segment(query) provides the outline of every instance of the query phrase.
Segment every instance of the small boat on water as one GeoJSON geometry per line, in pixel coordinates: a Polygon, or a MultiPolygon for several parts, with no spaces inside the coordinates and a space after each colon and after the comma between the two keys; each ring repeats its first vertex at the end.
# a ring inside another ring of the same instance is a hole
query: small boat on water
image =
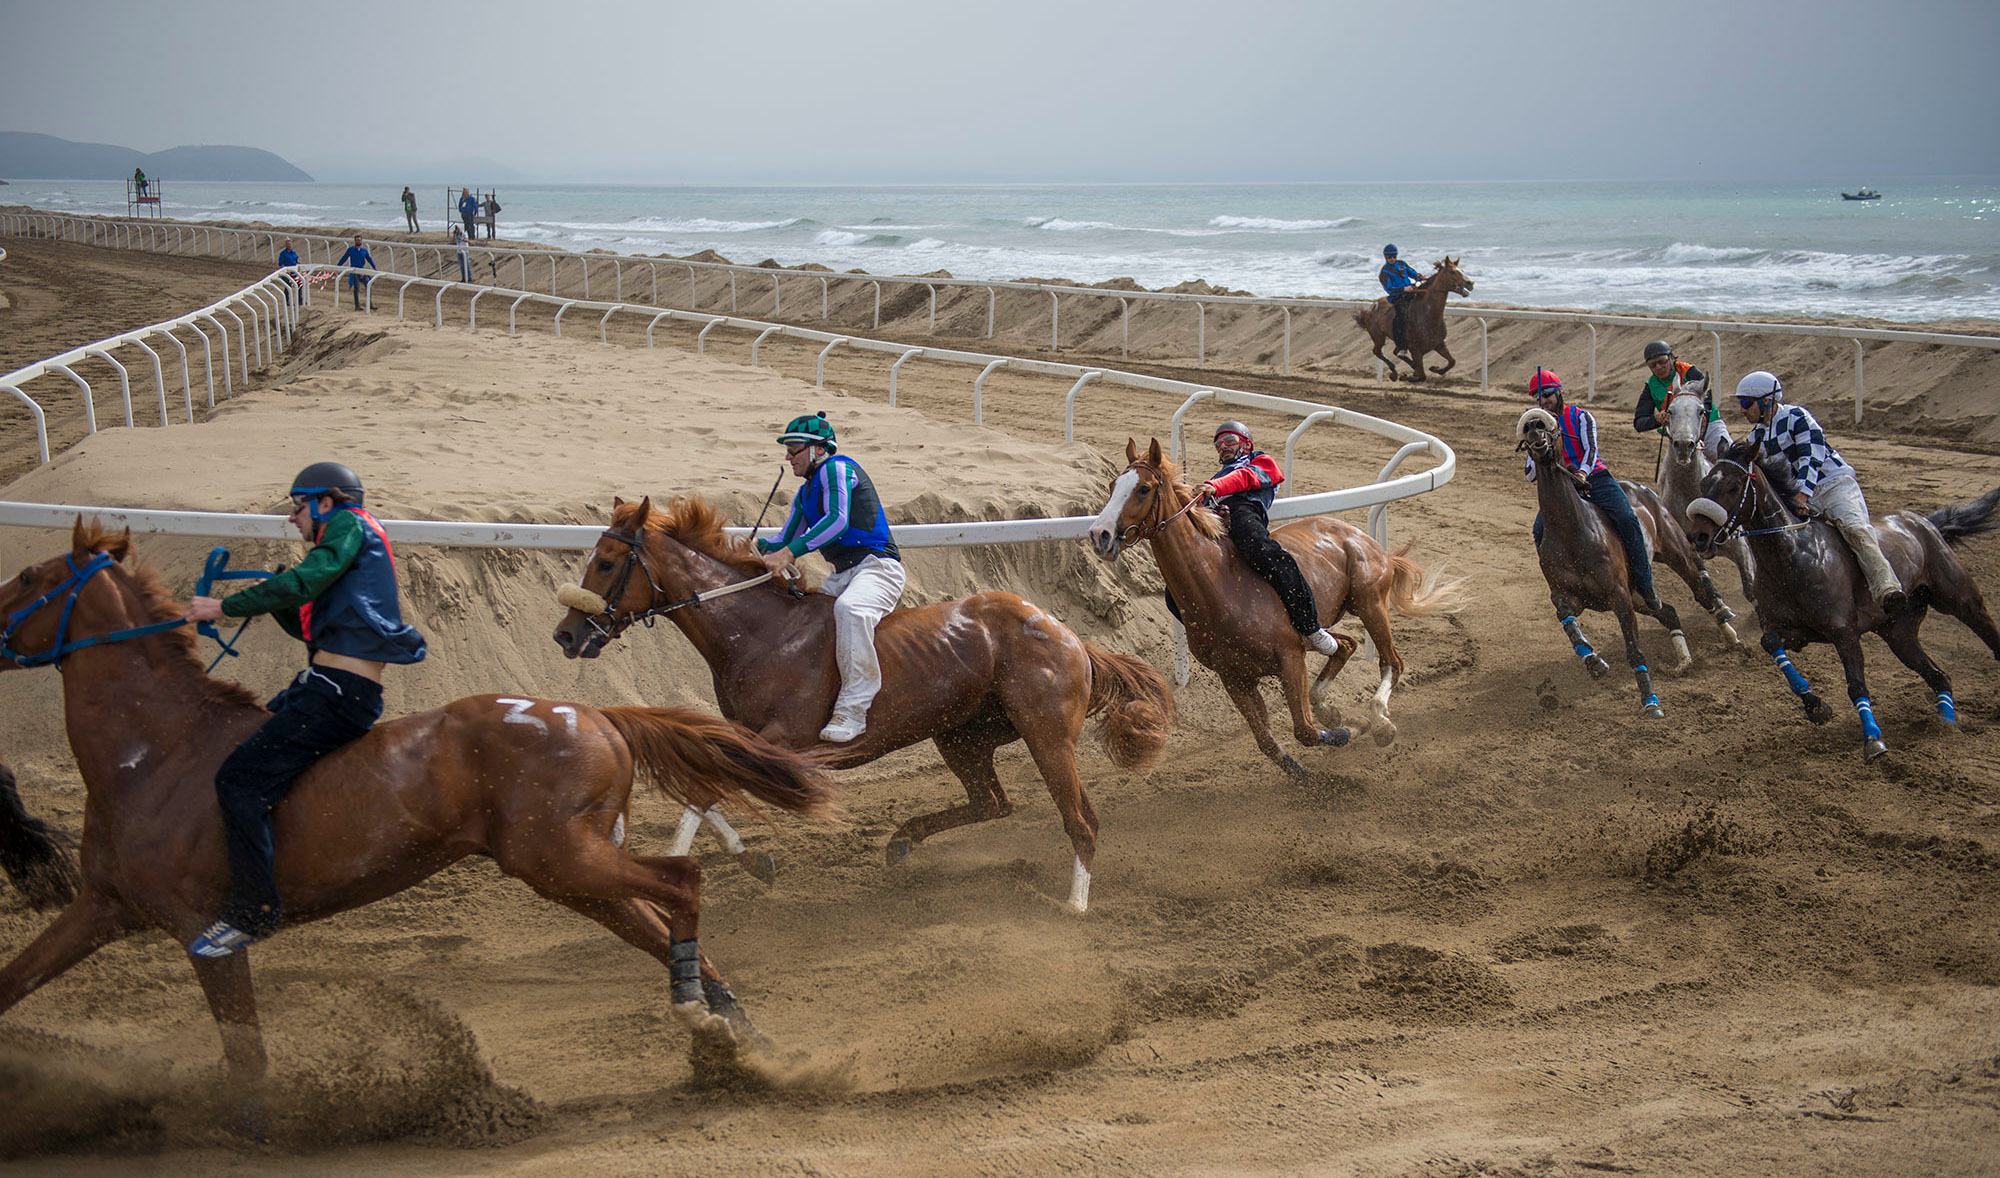
{"type": "Polygon", "coordinates": [[[1854,193],[1842,192],[1843,199],[1851,201],[1871,201],[1881,199],[1881,195],[1878,191],[1865,187],[1854,193]]]}

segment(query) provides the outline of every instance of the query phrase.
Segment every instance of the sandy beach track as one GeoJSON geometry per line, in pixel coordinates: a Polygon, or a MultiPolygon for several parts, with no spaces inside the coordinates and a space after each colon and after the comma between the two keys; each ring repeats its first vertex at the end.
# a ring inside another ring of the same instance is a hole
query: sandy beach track
{"type": "MultiPolygon", "coordinates": [[[[1308,754],[1312,785],[1277,780],[1205,671],[1180,694],[1181,724],[1164,768],[1125,775],[1086,740],[1081,756],[1104,832],[1090,916],[1063,913],[1069,858],[1031,764],[1015,749],[1000,762],[1016,815],[934,840],[892,872],[880,846],[895,823],[958,792],[927,749],[845,775],[850,823],[751,829],[783,871],[766,890],[708,844],[705,944],[765,1028],[802,1058],[795,1088],[715,1091],[691,1073],[656,964],[474,862],[386,902],[281,936],[255,953],[280,1102],[270,1146],[230,1139],[201,1095],[220,1058],[214,1031],[180,950],[157,936],[113,945],[0,1018],[0,1094],[23,1113],[0,1126],[0,1150],[28,1173],[155,1171],[482,1173],[926,1174],[1303,1172],[1364,1175],[1981,1174],[2000,1161],[2000,668],[1961,625],[1934,617],[1925,642],[1957,681],[1962,731],[1940,731],[1919,682],[1870,639],[1869,668],[1891,757],[1865,767],[1851,710],[1809,728],[1765,659],[1729,651],[1688,611],[1695,667],[1658,683],[1669,719],[1643,721],[1623,670],[1593,683],[1561,639],[1526,537],[1534,505],[1510,433],[1519,399],[1461,384],[1425,392],[1254,374],[1235,382],[1382,414],[1445,437],[1461,460],[1452,485],[1391,509],[1392,539],[1474,581],[1475,601],[1460,618],[1395,621],[1410,672],[1393,703],[1398,742],[1308,754]]],[[[811,349],[766,345],[757,371],[714,357],[527,334],[481,337],[320,305],[297,356],[197,427],[107,432],[6,489],[10,496],[263,511],[296,467],[332,448],[367,471],[382,514],[598,521],[611,495],[706,489],[747,523],[775,472],[769,429],[798,410],[828,408],[902,520],[1094,510],[1126,437],[1164,431],[1165,400],[1095,400],[1062,446],[1059,384],[1000,373],[985,388],[987,429],[969,428],[969,373],[912,363],[886,406],[886,363],[848,359],[815,391],[811,349]]],[[[596,664],[563,662],[549,638],[567,559],[406,550],[408,606],[438,653],[393,685],[391,712],[491,689],[609,702],[711,704],[706,673],[667,627],[630,635],[596,664]]],[[[915,556],[913,600],[1004,586],[1044,604],[1085,637],[1170,666],[1158,577],[1142,552],[1105,568],[1077,544],[915,556]]],[[[2000,456],[1823,414],[1877,509],[1935,507],[2000,485],[2000,456]]],[[[83,803],[51,672],[0,675],[0,743],[33,810],[77,834],[83,803]]],[[[84,338],[167,317],[248,281],[192,263],[83,251],[37,280],[85,309],[100,286],[190,283],[84,338]]],[[[1299,451],[1305,491],[1372,478],[1387,443],[1315,430],[1299,451]]],[[[1656,441],[1632,433],[1624,392],[1598,405],[1608,460],[1625,477],[1645,477],[1656,441]]],[[[233,677],[275,691],[298,652],[255,630],[233,677]]],[[[206,545],[142,537],[139,550],[185,589],[206,545]]],[[[48,919],[0,894],[0,952],[24,945],[48,919]]],[[[0,576],[60,546],[51,535],[2,531],[0,576]]],[[[649,800],[634,807],[634,844],[665,846],[675,816],[649,800]]],[[[2000,593],[2000,540],[1963,550],[1981,585],[2000,593]]],[[[26,341],[0,312],[0,341],[37,359],[83,340],[26,341]]],[[[1837,702],[1837,660],[1813,647],[1799,666],[1837,702]]],[[[1349,667],[1342,703],[1372,687],[1372,668],[1349,667]]],[[[238,564],[271,563],[296,546],[243,548],[238,564]]],[[[1584,627],[1602,647],[1616,626],[1590,614],[1584,627]]]]}

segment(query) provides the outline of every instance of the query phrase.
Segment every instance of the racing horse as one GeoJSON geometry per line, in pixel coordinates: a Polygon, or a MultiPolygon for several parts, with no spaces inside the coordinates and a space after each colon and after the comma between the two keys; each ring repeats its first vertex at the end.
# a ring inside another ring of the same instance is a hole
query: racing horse
{"type": "Polygon", "coordinates": [[[13,772],[0,762],[0,869],[34,908],[57,908],[73,899],[80,881],[65,836],[26,811],[21,801],[13,772]]]}
{"type": "MultiPolygon", "coordinates": [[[[606,708],[487,694],[384,723],[309,768],[273,813],[277,876],[288,924],[317,919],[398,893],[469,854],[484,854],[545,897],[597,921],[668,967],[670,1012],[690,1030],[703,1057],[753,1062],[766,1045],[697,943],[701,868],[693,859],[638,856],[623,849],[630,789],[639,771],[686,805],[759,802],[780,810],[816,816],[829,810],[833,794],[818,764],[711,716],[668,708],[606,708]]],[[[206,675],[184,618],[153,569],[131,560],[130,530],[115,534],[78,519],[67,552],[33,565],[0,587],[0,670],[55,663],[61,670],[67,732],[86,790],[81,890],[42,933],[0,970],[0,1013],[112,941],[150,928],[189,942],[222,906],[228,873],[214,776],[223,759],[268,716],[247,689],[206,675]]],[[[219,1028],[231,1080],[254,1091],[267,1073],[247,950],[221,959],[189,958],[219,1028]]]]}
{"type": "Polygon", "coordinates": [[[1445,304],[1450,293],[1468,297],[1475,284],[1460,271],[1457,259],[1447,257],[1435,263],[1433,273],[1418,283],[1405,313],[1405,337],[1412,374],[1405,379],[1397,372],[1397,355],[1383,356],[1383,343],[1392,337],[1394,309],[1388,296],[1379,297],[1368,309],[1353,313],[1354,322],[1371,336],[1373,357],[1386,364],[1390,380],[1408,379],[1420,383],[1425,381],[1424,356],[1431,351],[1442,355],[1446,365],[1429,370],[1442,377],[1456,365],[1446,346],[1445,304]]]}
{"type": "MultiPolygon", "coordinates": [[[[1657,485],[1668,516],[1678,528],[1687,517],[1687,506],[1701,495],[1700,486],[1712,466],[1702,444],[1709,406],[1705,388],[1678,388],[1666,397],[1667,439],[1660,458],[1657,485]]],[[[1717,551],[1738,567],[1743,596],[1755,609],[1754,560],[1745,541],[1738,535],[1721,544],[1717,551]]],[[[1704,567],[1701,580],[1712,590],[1713,586],[1704,567]]]]}
{"type": "Polygon", "coordinates": [[[994,592],[891,612],[874,632],[884,680],[860,737],[848,745],[823,745],[818,738],[841,682],[834,659],[832,598],[774,582],[746,542],[726,535],[718,509],[696,496],[654,507],[650,498],[614,501],[611,523],[585,562],[579,584],[562,588],[557,600],[568,608],[553,636],[568,657],[592,658],[636,621],[670,618],[708,664],[721,713],[782,747],[817,747],[833,768],[854,767],[928,738],[966,790],[966,804],[910,818],[892,834],[885,855],[893,867],[926,838],[949,829],[1006,817],[1014,808],[993,767],[998,748],[1024,740],[1064,823],[1075,856],[1069,906],[1086,912],[1099,822],[1075,763],[1076,742],[1089,715],[1101,715],[1097,735],[1115,765],[1137,769],[1157,764],[1164,752],[1174,704],[1165,678],[1143,661],[1084,642],[1047,612],[1012,593],[994,592]]]}
{"type": "MultiPolygon", "coordinates": [[[[1536,552],[1559,620],[1575,651],[1595,679],[1606,675],[1610,666],[1588,643],[1576,618],[1583,610],[1611,611],[1618,620],[1645,717],[1659,719],[1665,715],[1638,644],[1636,614],[1647,613],[1668,628],[1677,661],[1670,671],[1682,671],[1693,661],[1676,610],[1662,601],[1656,613],[1637,594],[1622,544],[1605,513],[1583,499],[1561,463],[1559,427],[1554,416],[1540,407],[1531,407],[1517,421],[1518,450],[1525,450],[1535,463],[1535,487],[1545,534],[1536,552]]],[[[1740,642],[1730,622],[1731,614],[1703,570],[1683,529],[1668,516],[1658,494],[1643,485],[1621,481],[1654,559],[1677,573],[1712,614],[1725,640],[1733,646],[1740,642]]]]}
{"type": "Polygon", "coordinates": [[[1762,443],[1752,440],[1734,444],[1703,481],[1700,497],[1688,508],[1694,543],[1705,552],[1738,534],[1748,540],[1759,572],[1755,582],[1764,650],[1772,656],[1812,723],[1825,724],[1833,713],[1792,663],[1788,653],[1820,640],[1833,644],[1842,662],[1849,694],[1861,722],[1864,757],[1871,761],[1887,752],[1866,682],[1860,635],[1873,632],[1933,691],[1938,715],[1948,726],[1957,724],[1950,679],[1921,646],[1918,630],[1931,606],[1965,623],[2000,660],[2000,636],[1979,589],[1952,549],[1969,539],[1995,530],[2000,487],[1969,503],[1947,505],[1927,515],[1897,510],[1874,525],[1881,548],[1908,594],[1909,605],[1891,617],[1869,595],[1857,561],[1837,530],[1823,520],[1795,518],[1771,481],[1789,473],[1760,463],[1762,443]]]}
{"type": "MultiPolygon", "coordinates": [[[[1296,759],[1282,751],[1270,732],[1260,680],[1276,676],[1290,711],[1295,739],[1308,746],[1344,746],[1352,737],[1327,695],[1332,682],[1359,644],[1349,635],[1335,635],[1339,646],[1307,691],[1306,650],[1274,590],[1238,556],[1217,514],[1199,503],[1155,438],[1143,456],[1128,438],[1127,468],[1113,480],[1107,501],[1089,528],[1089,543],[1102,561],[1115,561],[1125,547],[1147,539],[1187,633],[1190,654],[1218,675],[1264,755],[1297,779],[1309,776],[1296,759]]],[[[1396,734],[1387,704],[1405,669],[1388,622],[1390,608],[1409,616],[1453,612],[1463,606],[1462,586],[1428,574],[1404,552],[1390,553],[1364,531],[1340,519],[1325,516],[1293,521],[1269,533],[1293,555],[1313,591],[1321,625],[1330,627],[1349,610],[1358,615],[1377,648],[1381,677],[1361,729],[1386,746],[1396,734]]]]}

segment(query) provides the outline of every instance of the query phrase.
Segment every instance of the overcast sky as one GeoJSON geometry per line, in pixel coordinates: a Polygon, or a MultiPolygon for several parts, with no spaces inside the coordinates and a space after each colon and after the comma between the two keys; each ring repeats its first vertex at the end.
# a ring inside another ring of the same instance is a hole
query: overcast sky
{"type": "Polygon", "coordinates": [[[526,179],[747,183],[1855,177],[2000,172],[2000,4],[1990,0],[1698,0],[1684,4],[1528,0],[1232,3],[1186,0],[896,0],[843,4],[821,0],[378,2],[0,0],[7,61],[0,73],[0,127],[151,150],[203,143],[264,147],[328,180],[403,177],[415,166],[485,158],[526,179]]]}

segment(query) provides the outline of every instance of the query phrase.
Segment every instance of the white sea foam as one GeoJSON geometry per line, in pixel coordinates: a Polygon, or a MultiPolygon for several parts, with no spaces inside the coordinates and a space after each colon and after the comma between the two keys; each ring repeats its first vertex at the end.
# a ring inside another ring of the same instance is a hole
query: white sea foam
{"type": "Polygon", "coordinates": [[[1207,223],[1211,226],[1224,229],[1274,231],[1324,230],[1338,228],[1358,223],[1361,218],[1354,216],[1345,216],[1329,220],[1287,220],[1274,218],[1221,215],[1213,218],[1207,223]]]}

